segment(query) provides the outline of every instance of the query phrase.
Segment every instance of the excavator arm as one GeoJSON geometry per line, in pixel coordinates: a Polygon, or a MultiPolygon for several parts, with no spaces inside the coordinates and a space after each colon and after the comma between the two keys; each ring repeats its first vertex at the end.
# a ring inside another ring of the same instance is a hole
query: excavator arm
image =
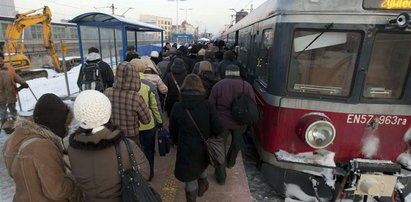
{"type": "MultiPolygon", "coordinates": [[[[52,40],[51,21],[51,12],[48,6],[44,6],[42,14],[30,15],[38,11],[34,10],[28,12],[16,15],[16,19],[13,23],[8,25],[5,35],[6,43],[3,51],[17,56],[18,44],[19,39],[22,37],[23,30],[34,24],[42,23],[43,29],[43,41],[44,45],[48,52],[57,71],[61,72],[63,69],[59,61],[55,46],[52,40]]],[[[23,53],[24,50],[23,43],[21,43],[20,52],[20,58],[26,58],[23,53]]],[[[32,67],[30,63],[27,58],[27,62],[30,66],[25,68],[32,67]]]]}

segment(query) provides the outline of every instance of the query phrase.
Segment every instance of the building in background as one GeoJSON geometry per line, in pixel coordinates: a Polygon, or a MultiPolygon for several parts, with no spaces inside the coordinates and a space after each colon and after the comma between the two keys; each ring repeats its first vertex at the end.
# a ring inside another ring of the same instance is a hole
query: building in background
{"type": "MultiPolygon", "coordinates": [[[[167,41],[170,39],[171,33],[172,22],[172,18],[169,18],[151,15],[140,15],[140,17],[139,21],[157,26],[162,28],[163,30],[164,28],[164,40],[167,41]]],[[[158,32],[158,38],[160,39],[161,36],[158,32]]]]}
{"type": "Polygon", "coordinates": [[[0,13],[3,16],[7,16],[14,17],[17,13],[15,7],[14,0],[1,0],[0,13]]]}

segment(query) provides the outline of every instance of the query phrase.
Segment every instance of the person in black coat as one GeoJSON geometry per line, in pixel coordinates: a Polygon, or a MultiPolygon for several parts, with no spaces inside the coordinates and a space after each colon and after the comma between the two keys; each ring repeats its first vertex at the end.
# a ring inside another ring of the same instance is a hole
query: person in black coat
{"type": "Polygon", "coordinates": [[[187,74],[184,61],[180,58],[176,58],[173,62],[171,66],[171,72],[168,72],[163,81],[167,86],[168,88],[167,96],[165,100],[165,111],[167,112],[167,116],[170,117],[171,110],[175,102],[179,101],[180,91],[179,87],[180,88],[187,74]]]}
{"type": "Polygon", "coordinates": [[[175,169],[174,173],[176,178],[181,181],[186,183],[185,189],[187,201],[190,202],[196,201],[196,196],[202,196],[208,188],[207,173],[207,169],[209,162],[205,146],[194,124],[188,115],[186,109],[190,112],[195,122],[202,132],[204,139],[214,136],[218,136],[223,132],[223,127],[219,119],[214,105],[204,99],[205,90],[199,77],[194,74],[190,74],[185,79],[181,89],[181,101],[176,103],[173,108],[171,113],[169,129],[173,141],[177,146],[177,152],[175,169]]]}
{"type": "Polygon", "coordinates": [[[210,62],[206,61],[201,61],[199,67],[199,71],[198,76],[199,76],[206,91],[206,95],[205,97],[207,100],[209,96],[212,88],[219,80],[218,79],[214,74],[213,72],[212,65],[210,62]]]}
{"type": "Polygon", "coordinates": [[[88,90],[87,86],[84,83],[83,79],[85,72],[84,68],[88,65],[90,65],[97,64],[99,68],[101,71],[101,77],[103,85],[103,89],[95,89],[101,91],[103,91],[107,88],[112,87],[114,82],[114,75],[112,70],[109,64],[103,61],[101,57],[98,49],[94,47],[92,47],[88,49],[88,54],[86,57],[86,63],[82,65],[80,69],[79,74],[77,81],[77,84],[80,90],[88,90]]]}

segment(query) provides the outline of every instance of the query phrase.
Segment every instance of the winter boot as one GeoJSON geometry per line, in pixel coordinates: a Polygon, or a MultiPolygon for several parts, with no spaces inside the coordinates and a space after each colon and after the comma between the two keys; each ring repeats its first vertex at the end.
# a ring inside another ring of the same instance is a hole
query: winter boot
{"type": "Polygon", "coordinates": [[[196,199],[198,192],[197,188],[196,190],[190,192],[186,191],[185,193],[186,197],[186,201],[189,202],[196,202],[196,199]]]}
{"type": "Polygon", "coordinates": [[[198,197],[202,197],[207,190],[208,190],[209,186],[209,181],[208,183],[207,178],[201,179],[200,177],[198,180],[198,197]]]}

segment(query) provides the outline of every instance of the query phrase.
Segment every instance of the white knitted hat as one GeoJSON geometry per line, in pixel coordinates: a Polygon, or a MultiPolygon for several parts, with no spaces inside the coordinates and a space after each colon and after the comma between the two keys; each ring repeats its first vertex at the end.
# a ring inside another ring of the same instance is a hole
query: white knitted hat
{"type": "Polygon", "coordinates": [[[74,103],[73,109],[74,113],[74,118],[80,122],[80,127],[84,129],[94,129],[99,130],[103,129],[102,125],[106,124],[109,120],[111,115],[111,104],[109,99],[102,93],[98,91],[94,90],[87,90],[81,92],[77,97],[74,103]]]}

